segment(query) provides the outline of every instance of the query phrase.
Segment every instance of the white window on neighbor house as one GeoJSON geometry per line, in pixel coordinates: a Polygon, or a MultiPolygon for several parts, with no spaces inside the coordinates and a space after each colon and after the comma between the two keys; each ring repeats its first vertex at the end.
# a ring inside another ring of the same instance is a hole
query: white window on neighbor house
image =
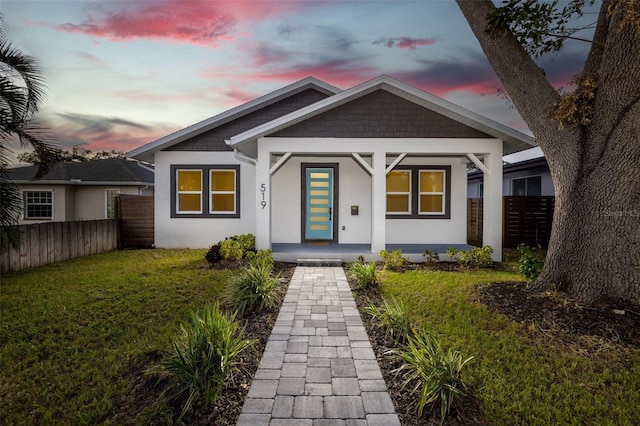
{"type": "Polygon", "coordinates": [[[541,176],[534,176],[522,178],[512,179],[512,196],[541,196],[541,176]]]}
{"type": "Polygon", "coordinates": [[[40,191],[23,191],[24,203],[24,219],[53,219],[53,191],[47,190],[40,191]]]}
{"type": "Polygon", "coordinates": [[[116,216],[116,201],[117,197],[120,193],[120,189],[108,189],[105,191],[106,203],[105,201],[106,209],[106,219],[114,219],[116,216]]]}

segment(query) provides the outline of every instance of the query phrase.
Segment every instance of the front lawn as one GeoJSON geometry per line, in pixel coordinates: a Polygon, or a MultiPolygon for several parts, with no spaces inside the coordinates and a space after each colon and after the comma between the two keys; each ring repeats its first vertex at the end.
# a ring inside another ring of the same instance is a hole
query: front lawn
{"type": "Polygon", "coordinates": [[[640,347],[583,336],[564,335],[562,330],[542,329],[535,324],[521,324],[490,310],[480,302],[474,286],[499,281],[518,281],[522,278],[514,272],[491,270],[452,272],[415,270],[401,273],[383,272],[380,292],[386,297],[393,296],[403,302],[412,321],[439,338],[444,346],[459,350],[464,357],[474,356],[473,361],[465,367],[464,378],[473,388],[483,416],[490,424],[529,425],[636,425],[640,416],[640,347]]]}
{"type": "Polygon", "coordinates": [[[91,424],[104,422],[114,424],[146,423],[153,413],[155,400],[142,405],[136,398],[150,398],[137,393],[145,369],[156,364],[169,348],[179,322],[187,320],[189,310],[199,309],[217,299],[230,273],[208,268],[202,250],[144,250],[112,252],[47,266],[2,277],[0,292],[1,331],[0,340],[0,418],[3,424],[91,424]],[[139,406],[149,406],[139,413],[139,406]]]}

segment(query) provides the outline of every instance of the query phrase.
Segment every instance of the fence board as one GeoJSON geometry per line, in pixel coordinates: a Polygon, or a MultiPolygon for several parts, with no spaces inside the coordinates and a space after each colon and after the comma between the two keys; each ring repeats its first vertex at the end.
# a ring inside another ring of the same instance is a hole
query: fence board
{"type": "Polygon", "coordinates": [[[73,222],[58,222],[17,226],[22,237],[20,246],[16,248],[9,247],[0,253],[0,273],[12,272],[91,254],[96,254],[117,248],[117,219],[106,220],[73,222]]]}
{"type": "Polygon", "coordinates": [[[154,243],[154,197],[128,195],[122,194],[117,197],[116,204],[116,210],[119,223],[118,232],[119,230],[118,245],[121,248],[145,248],[152,247],[154,243]]]}

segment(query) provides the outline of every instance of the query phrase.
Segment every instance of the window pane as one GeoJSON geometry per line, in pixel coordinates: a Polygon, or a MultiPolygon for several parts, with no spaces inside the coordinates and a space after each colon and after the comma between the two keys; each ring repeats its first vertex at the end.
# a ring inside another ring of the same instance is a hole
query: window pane
{"type": "Polygon", "coordinates": [[[214,212],[235,212],[235,198],[234,194],[212,194],[211,210],[214,212]]]}
{"type": "Polygon", "coordinates": [[[443,204],[443,195],[420,195],[420,213],[444,213],[443,204]]]}
{"type": "Polygon", "coordinates": [[[386,175],[386,192],[410,192],[410,171],[392,171],[386,175]]]}
{"type": "Polygon", "coordinates": [[[527,179],[527,195],[530,196],[541,196],[541,177],[539,176],[535,176],[537,177],[532,177],[527,179]]]}
{"type": "Polygon", "coordinates": [[[201,198],[200,194],[178,194],[178,212],[201,212],[201,198]]]}
{"type": "Polygon", "coordinates": [[[440,171],[420,171],[420,192],[443,192],[444,184],[444,172],[440,171]]]}
{"type": "Polygon", "coordinates": [[[409,213],[409,195],[405,195],[387,194],[387,213],[409,213]]]}
{"type": "Polygon", "coordinates": [[[514,179],[512,182],[512,195],[515,196],[525,196],[526,194],[526,183],[525,179],[514,179]]]}
{"type": "Polygon", "coordinates": [[[235,191],[235,172],[231,170],[211,170],[211,191],[235,191]]]}
{"type": "Polygon", "coordinates": [[[201,170],[178,170],[178,191],[201,191],[202,187],[201,170]]]}

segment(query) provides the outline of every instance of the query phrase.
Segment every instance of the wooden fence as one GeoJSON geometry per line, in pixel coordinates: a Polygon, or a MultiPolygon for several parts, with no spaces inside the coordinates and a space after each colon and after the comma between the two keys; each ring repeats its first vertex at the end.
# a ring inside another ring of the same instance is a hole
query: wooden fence
{"type": "Polygon", "coordinates": [[[120,249],[149,248],[154,245],[154,197],[121,194],[117,197],[116,204],[116,213],[119,223],[119,241],[118,245],[120,249]]]}
{"type": "Polygon", "coordinates": [[[54,222],[17,226],[21,235],[19,248],[8,248],[0,253],[0,272],[4,273],[17,271],[25,269],[113,250],[117,248],[117,220],[107,220],[64,222],[54,222]]]}
{"type": "MultiPolygon", "coordinates": [[[[503,248],[514,248],[522,243],[534,247],[538,245],[546,248],[550,239],[555,201],[555,197],[513,196],[503,196],[503,248]]],[[[482,221],[483,199],[468,199],[467,206],[467,239],[469,244],[482,245],[482,221]]]]}

